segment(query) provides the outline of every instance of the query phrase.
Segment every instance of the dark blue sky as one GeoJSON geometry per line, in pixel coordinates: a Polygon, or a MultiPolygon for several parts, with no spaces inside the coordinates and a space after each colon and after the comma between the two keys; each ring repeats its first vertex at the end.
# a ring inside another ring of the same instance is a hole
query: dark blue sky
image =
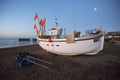
{"type": "MultiPolygon", "coordinates": [[[[54,15],[56,15],[58,19],[59,25],[60,27],[65,28],[67,29],[67,33],[71,33],[75,29],[82,32],[84,35],[85,30],[88,29],[96,28],[96,26],[102,26],[103,30],[107,32],[112,31],[120,31],[120,1],[118,0],[0,0],[0,37],[35,37],[36,35],[35,30],[34,32],[33,25],[36,23],[37,25],[37,21],[35,22],[33,19],[36,12],[38,13],[39,18],[43,18],[46,17],[46,28],[48,32],[48,29],[55,26],[54,22],[54,15]]],[[[39,27],[38,25],[37,27],[39,27]]]]}

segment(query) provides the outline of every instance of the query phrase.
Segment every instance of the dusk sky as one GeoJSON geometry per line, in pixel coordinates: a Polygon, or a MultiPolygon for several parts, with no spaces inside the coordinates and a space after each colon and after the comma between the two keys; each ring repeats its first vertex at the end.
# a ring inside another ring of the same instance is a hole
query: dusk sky
{"type": "MultiPolygon", "coordinates": [[[[54,22],[54,15],[55,17],[55,14],[58,19],[59,26],[63,28],[66,28],[67,32],[67,33],[71,33],[75,28],[77,31],[81,31],[84,35],[86,29],[92,29],[97,27],[98,26],[102,26],[102,28],[105,32],[114,31],[120,31],[120,0],[0,0],[0,37],[36,37],[36,33],[34,29],[33,30],[33,26],[36,22],[37,25],[37,21],[34,21],[34,17],[37,12],[39,18],[43,18],[46,17],[46,29],[48,32],[48,29],[53,27],[55,26],[54,22]]],[[[38,28],[40,27],[38,26],[37,26],[38,28]]]]}

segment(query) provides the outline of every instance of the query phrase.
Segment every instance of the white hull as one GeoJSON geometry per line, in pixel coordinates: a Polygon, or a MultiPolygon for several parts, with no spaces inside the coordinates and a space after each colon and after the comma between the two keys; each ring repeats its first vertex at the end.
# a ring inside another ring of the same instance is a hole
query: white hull
{"type": "Polygon", "coordinates": [[[53,42],[48,42],[48,39],[45,39],[37,38],[38,40],[38,44],[44,49],[52,53],[60,55],[81,55],[79,54],[92,55],[97,54],[99,51],[103,49],[104,39],[104,38],[103,34],[99,34],[90,36],[79,37],[74,39],[75,42],[73,43],[68,43],[66,42],[66,38],[62,39],[52,39],[53,42]],[[97,41],[94,40],[97,39],[97,41]]]}
{"type": "Polygon", "coordinates": [[[52,53],[60,55],[81,55],[79,54],[92,55],[97,54],[99,51],[103,49],[104,40],[104,36],[102,35],[98,37],[96,36],[87,38],[85,37],[75,38],[75,42],[73,43],[69,43],[69,45],[66,41],[66,39],[52,39],[53,42],[48,42],[48,39],[43,39],[37,38],[38,40],[38,44],[44,49],[52,53]],[[95,40],[94,42],[95,38],[98,38],[99,40],[95,42],[95,40]]]}

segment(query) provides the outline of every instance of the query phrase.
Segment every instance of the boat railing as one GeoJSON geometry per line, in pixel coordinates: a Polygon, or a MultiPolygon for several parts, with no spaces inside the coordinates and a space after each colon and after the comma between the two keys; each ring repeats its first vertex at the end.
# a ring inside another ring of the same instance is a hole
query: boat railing
{"type": "Polygon", "coordinates": [[[103,33],[100,33],[96,34],[92,34],[82,35],[79,37],[83,39],[86,38],[92,38],[97,37],[103,35],[103,33]]]}
{"type": "MultiPolygon", "coordinates": [[[[60,36],[56,35],[42,35],[44,36],[39,36],[39,38],[46,39],[62,39],[66,38],[67,35],[58,35],[60,36]]],[[[102,35],[102,33],[97,33],[99,34],[91,34],[83,35],[75,36],[74,34],[74,38],[91,38],[96,37],[102,35]]]]}
{"type": "Polygon", "coordinates": [[[66,37],[65,35],[57,36],[59,35],[42,35],[44,36],[39,36],[39,38],[46,39],[62,39],[66,37]]]}

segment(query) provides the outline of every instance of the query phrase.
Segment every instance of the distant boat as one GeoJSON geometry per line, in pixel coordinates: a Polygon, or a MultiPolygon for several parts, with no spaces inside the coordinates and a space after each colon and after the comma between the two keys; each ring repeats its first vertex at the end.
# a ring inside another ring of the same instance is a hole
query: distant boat
{"type": "Polygon", "coordinates": [[[30,39],[28,38],[19,38],[19,41],[30,41],[30,39]]]}
{"type": "Polygon", "coordinates": [[[37,37],[38,43],[41,47],[49,52],[60,55],[82,55],[80,54],[89,55],[94,55],[98,53],[99,51],[103,49],[104,39],[104,34],[102,30],[101,29],[87,30],[87,34],[88,33],[90,34],[83,35],[82,36],[80,32],[78,32],[74,31],[74,32],[70,34],[66,34],[66,29],[64,29],[64,35],[62,35],[63,29],[59,27],[58,28],[58,24],[59,23],[55,22],[56,23],[56,27],[49,29],[49,35],[46,35],[45,32],[46,32],[45,27],[45,23],[46,19],[45,17],[43,21],[42,18],[39,23],[40,27],[40,29],[39,31],[36,27],[36,23],[34,26],[34,30],[35,29],[37,33],[37,37]],[[91,32],[92,31],[94,32],[91,32]]]}

